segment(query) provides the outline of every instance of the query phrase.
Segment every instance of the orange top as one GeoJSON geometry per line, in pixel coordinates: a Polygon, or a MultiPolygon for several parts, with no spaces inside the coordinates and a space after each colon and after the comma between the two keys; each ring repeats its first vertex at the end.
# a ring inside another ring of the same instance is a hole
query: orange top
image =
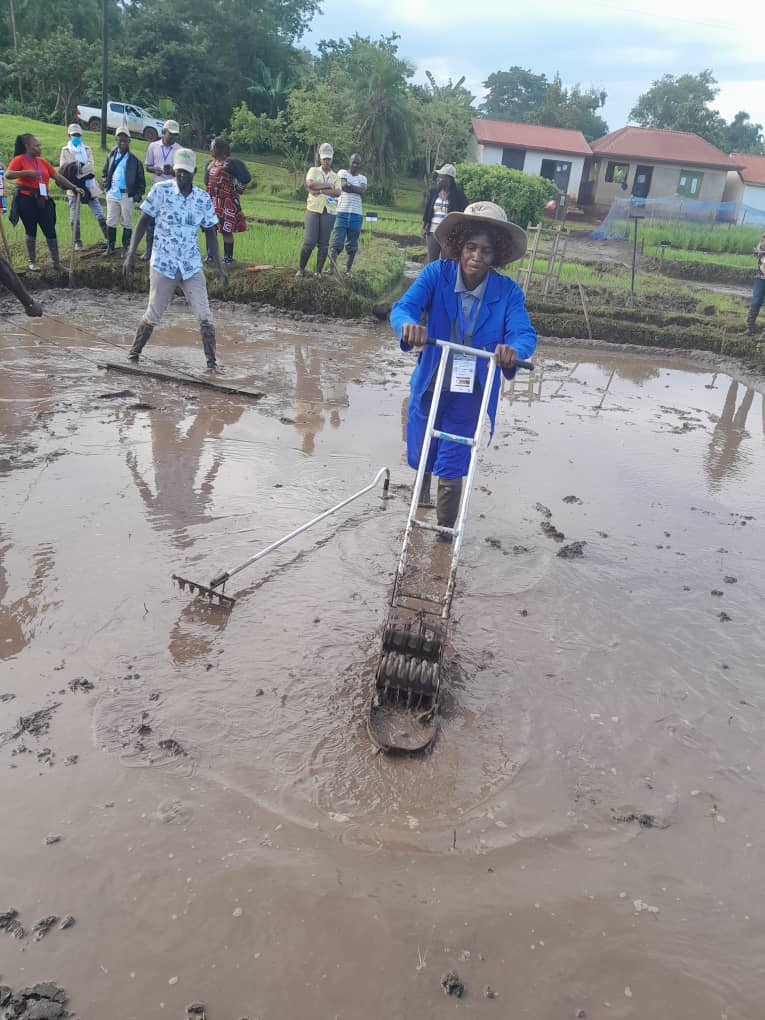
{"type": "Polygon", "coordinates": [[[48,189],[50,180],[55,177],[57,172],[50,162],[40,157],[35,159],[26,155],[17,155],[11,160],[6,169],[12,171],[37,170],[37,178],[27,177],[18,178],[15,183],[22,194],[39,194],[39,185],[41,180],[48,189]]]}

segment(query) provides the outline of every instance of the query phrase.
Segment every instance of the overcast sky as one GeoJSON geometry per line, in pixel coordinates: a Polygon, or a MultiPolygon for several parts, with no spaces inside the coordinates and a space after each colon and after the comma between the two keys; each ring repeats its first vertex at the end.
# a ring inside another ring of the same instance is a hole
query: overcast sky
{"type": "Polygon", "coordinates": [[[721,88],[715,107],[728,121],[742,108],[757,122],[765,124],[765,52],[762,5],[749,0],[713,3],[706,0],[634,0],[635,7],[593,0],[564,3],[557,0],[538,0],[527,4],[503,0],[478,0],[474,4],[452,0],[359,0],[322,0],[323,14],[317,15],[304,42],[312,49],[321,38],[346,38],[356,32],[373,38],[396,31],[401,37],[399,52],[417,67],[416,80],[424,80],[424,70],[431,70],[440,82],[465,76],[467,85],[480,97],[483,82],[491,72],[519,65],[549,78],[559,71],[564,83],[604,88],[609,96],[603,113],[611,131],[623,126],[638,96],[663,74],[695,73],[710,67],[721,88]]]}

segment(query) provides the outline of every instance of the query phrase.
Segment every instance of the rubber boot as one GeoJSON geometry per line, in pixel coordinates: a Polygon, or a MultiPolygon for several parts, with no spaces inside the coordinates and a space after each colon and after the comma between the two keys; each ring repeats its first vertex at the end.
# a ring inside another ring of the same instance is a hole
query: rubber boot
{"type": "Polygon", "coordinates": [[[223,260],[224,264],[229,264],[233,263],[234,242],[233,241],[229,242],[224,242],[223,246],[224,252],[224,256],[223,260]]]}
{"type": "Polygon", "coordinates": [[[326,252],[320,252],[317,254],[316,269],[316,275],[320,276],[323,270],[324,266],[327,256],[326,252]]]}
{"type": "Polygon", "coordinates": [[[746,326],[746,331],[749,336],[755,335],[756,331],[756,322],[759,311],[759,309],[754,309],[750,308],[748,312],[746,326]]]}
{"type": "Polygon", "coordinates": [[[25,240],[28,259],[28,267],[29,271],[35,272],[39,271],[36,261],[36,238],[25,234],[25,240]]]}
{"type": "Polygon", "coordinates": [[[139,324],[136,333],[133,343],[128,354],[128,359],[133,362],[138,362],[141,353],[153,332],[154,326],[142,320],[139,324]]]}
{"type": "Polygon", "coordinates": [[[133,232],[132,229],[123,228],[122,233],[122,251],[123,257],[126,257],[128,253],[133,232]]]}
{"type": "Polygon", "coordinates": [[[352,266],[356,256],[356,252],[349,252],[347,255],[346,267],[345,272],[347,275],[351,275],[352,266]]]}
{"type": "Polygon", "coordinates": [[[433,506],[431,489],[432,483],[432,475],[430,472],[426,472],[423,477],[423,481],[419,499],[418,506],[427,508],[431,508],[433,506]]]}
{"type": "Polygon", "coordinates": [[[97,220],[98,224],[102,234],[105,241],[108,237],[108,229],[105,220],[97,220]]]}
{"type": "Polygon", "coordinates": [[[463,482],[463,478],[446,479],[439,477],[437,489],[437,522],[439,526],[452,528],[455,524],[459,509],[463,482]]]}
{"type": "Polygon", "coordinates": [[[103,254],[103,257],[110,257],[115,253],[117,234],[117,227],[107,227],[106,239],[107,241],[107,246],[103,254]]]}
{"type": "Polygon", "coordinates": [[[75,250],[79,251],[83,248],[81,236],[80,224],[78,220],[75,231],[75,237],[74,244],[75,250]]]}
{"type": "Polygon", "coordinates": [[[212,322],[203,320],[200,324],[200,328],[202,343],[208,370],[212,371],[216,371],[218,367],[216,361],[216,337],[215,328],[212,322]]]}
{"type": "Polygon", "coordinates": [[[54,271],[60,271],[61,268],[58,242],[56,238],[46,238],[53,266],[54,271]]]}
{"type": "Polygon", "coordinates": [[[331,274],[336,271],[336,264],[339,251],[332,249],[329,253],[327,273],[331,274]]]}

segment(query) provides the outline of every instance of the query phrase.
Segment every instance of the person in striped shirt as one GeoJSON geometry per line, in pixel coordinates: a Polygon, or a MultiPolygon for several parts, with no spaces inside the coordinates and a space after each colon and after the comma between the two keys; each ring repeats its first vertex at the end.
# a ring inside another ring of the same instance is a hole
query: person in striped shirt
{"type": "Polygon", "coordinates": [[[442,168],[436,171],[437,185],[428,191],[425,204],[422,232],[426,242],[429,263],[440,258],[441,247],[436,237],[436,229],[449,212],[463,212],[467,204],[467,200],[462,188],[456,183],[456,167],[451,164],[445,164],[442,168]]]}

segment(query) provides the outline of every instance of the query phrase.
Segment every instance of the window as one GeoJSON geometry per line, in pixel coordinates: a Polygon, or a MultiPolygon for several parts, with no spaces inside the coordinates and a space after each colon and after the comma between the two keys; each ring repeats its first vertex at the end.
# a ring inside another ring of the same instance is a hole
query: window
{"type": "Polygon", "coordinates": [[[124,104],[114,102],[110,104],[113,113],[124,113],[124,104]]]}
{"type": "Polygon", "coordinates": [[[690,171],[683,169],[680,173],[677,188],[677,194],[687,197],[694,198],[699,197],[704,174],[696,171],[690,171]]]}
{"type": "Polygon", "coordinates": [[[605,181],[611,183],[623,184],[627,182],[629,167],[629,163],[621,163],[610,161],[607,164],[605,174],[605,181]]]}

